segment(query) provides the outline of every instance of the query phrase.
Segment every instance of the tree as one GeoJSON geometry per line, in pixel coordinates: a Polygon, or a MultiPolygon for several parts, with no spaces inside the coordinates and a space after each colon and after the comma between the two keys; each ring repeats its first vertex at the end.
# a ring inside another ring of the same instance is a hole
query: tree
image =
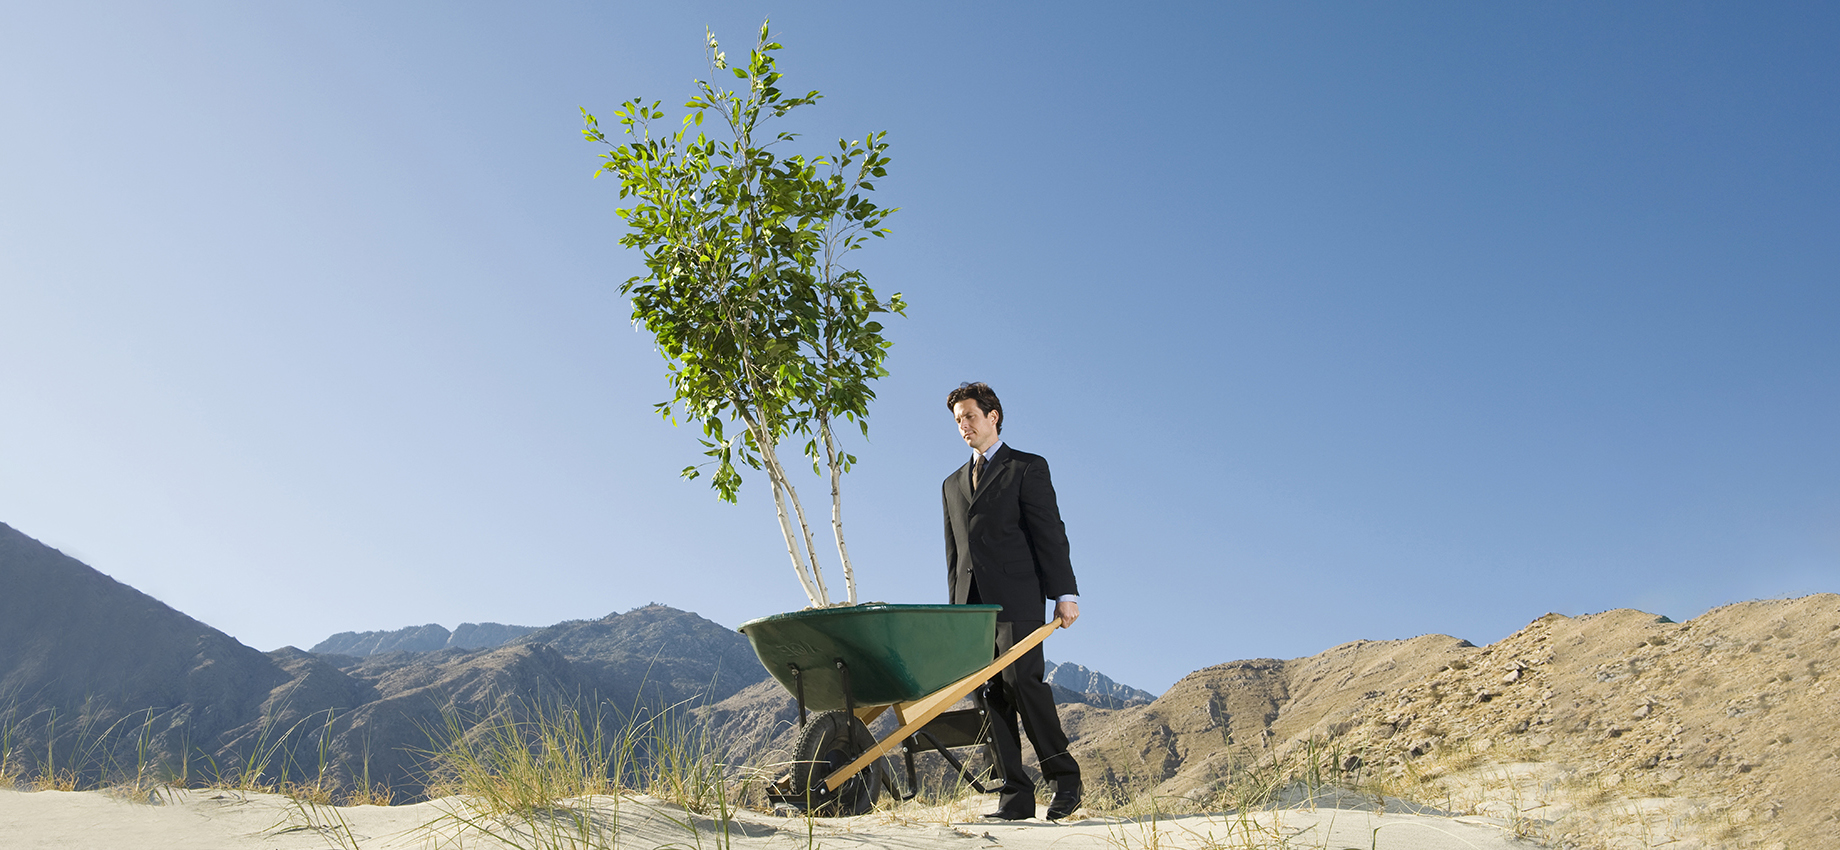
{"type": "MultiPolygon", "coordinates": [[[[765,124],[822,98],[817,90],[797,97],[783,91],[766,22],[744,66],[730,68],[712,32],[706,42],[711,79],[728,70],[739,83],[733,90],[699,79],[680,128],[655,135],[651,123],[664,117],[657,101],[628,100],[616,112],[624,141],[611,140],[584,108],[585,138],[608,147],[597,173],[618,176],[623,207],[616,210],[629,227],[619,244],[642,251],[646,274],[629,278],[619,290],[632,298],[634,320],[653,334],[666,364],[673,397],[655,406],[668,422],[680,415],[702,424],[704,453],[715,467],[710,483],[721,499],[734,503],[742,479],[736,462],[767,473],[790,560],[812,606],[832,605],[806,512],[777,454],[782,443],[801,438],[815,474],[828,470],[832,504],[831,527],[850,605],[858,597],[842,526],[841,477],[858,459],[841,449],[834,432],[840,421],[856,424],[866,438],[870,382],[883,375],[888,343],[876,313],[905,313],[900,293],[881,302],[861,271],[845,264],[848,254],[888,232],[882,223],[896,209],[880,207],[867,197],[890,163],[885,132],[839,143],[828,157],[780,156],[771,149],[796,142],[796,133],[766,131],[765,124]],[[728,132],[715,139],[702,130],[712,111],[728,132]]],[[[694,464],[681,472],[689,480],[702,474],[694,464]]]]}

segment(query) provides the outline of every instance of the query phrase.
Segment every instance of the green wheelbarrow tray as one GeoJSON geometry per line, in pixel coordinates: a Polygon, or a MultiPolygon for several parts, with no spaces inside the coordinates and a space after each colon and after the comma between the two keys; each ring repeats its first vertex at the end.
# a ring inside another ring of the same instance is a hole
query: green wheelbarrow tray
{"type": "Polygon", "coordinates": [[[805,610],[753,619],[739,626],[768,672],[805,706],[817,711],[890,705],[918,700],[992,664],[998,605],[877,604],[805,610]]]}

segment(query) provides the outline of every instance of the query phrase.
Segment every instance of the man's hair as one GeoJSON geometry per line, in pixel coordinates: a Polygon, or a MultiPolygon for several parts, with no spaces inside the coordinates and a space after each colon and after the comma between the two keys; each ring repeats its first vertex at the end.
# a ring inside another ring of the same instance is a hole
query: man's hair
{"type": "Polygon", "coordinates": [[[958,402],[968,399],[974,401],[986,416],[993,412],[998,413],[997,432],[1001,433],[1006,416],[1002,414],[1002,404],[990,386],[982,382],[963,383],[948,394],[947,403],[948,410],[952,410],[958,402]]]}

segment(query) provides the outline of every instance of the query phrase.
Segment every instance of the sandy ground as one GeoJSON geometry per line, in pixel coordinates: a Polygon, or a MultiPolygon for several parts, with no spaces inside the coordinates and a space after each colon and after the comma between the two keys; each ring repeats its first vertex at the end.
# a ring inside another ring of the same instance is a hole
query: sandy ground
{"type": "Polygon", "coordinates": [[[0,790],[0,848],[196,850],[222,848],[277,850],[338,847],[384,850],[528,847],[577,848],[745,848],[749,850],[793,850],[797,848],[1033,848],[1037,850],[1192,848],[1318,848],[1322,850],[1525,850],[1531,846],[1488,820],[1327,808],[1278,810],[1249,816],[1199,815],[1160,819],[1087,818],[1055,823],[1039,820],[1010,823],[964,819],[968,811],[989,801],[973,800],[954,808],[914,808],[853,818],[805,819],[742,811],[724,831],[713,821],[646,797],[591,797],[575,810],[584,818],[561,818],[538,825],[481,820],[467,810],[459,797],[401,806],[306,807],[276,795],[204,790],[150,792],[135,798],[111,791],[70,792],[0,790]]]}

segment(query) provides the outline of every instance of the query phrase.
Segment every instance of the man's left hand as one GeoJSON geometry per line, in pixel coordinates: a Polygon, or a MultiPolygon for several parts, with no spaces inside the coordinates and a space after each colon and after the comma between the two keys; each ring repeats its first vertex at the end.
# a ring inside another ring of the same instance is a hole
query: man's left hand
{"type": "Polygon", "coordinates": [[[1069,628],[1079,616],[1078,602],[1071,600],[1058,601],[1055,607],[1055,616],[1061,623],[1061,628],[1069,628]]]}

